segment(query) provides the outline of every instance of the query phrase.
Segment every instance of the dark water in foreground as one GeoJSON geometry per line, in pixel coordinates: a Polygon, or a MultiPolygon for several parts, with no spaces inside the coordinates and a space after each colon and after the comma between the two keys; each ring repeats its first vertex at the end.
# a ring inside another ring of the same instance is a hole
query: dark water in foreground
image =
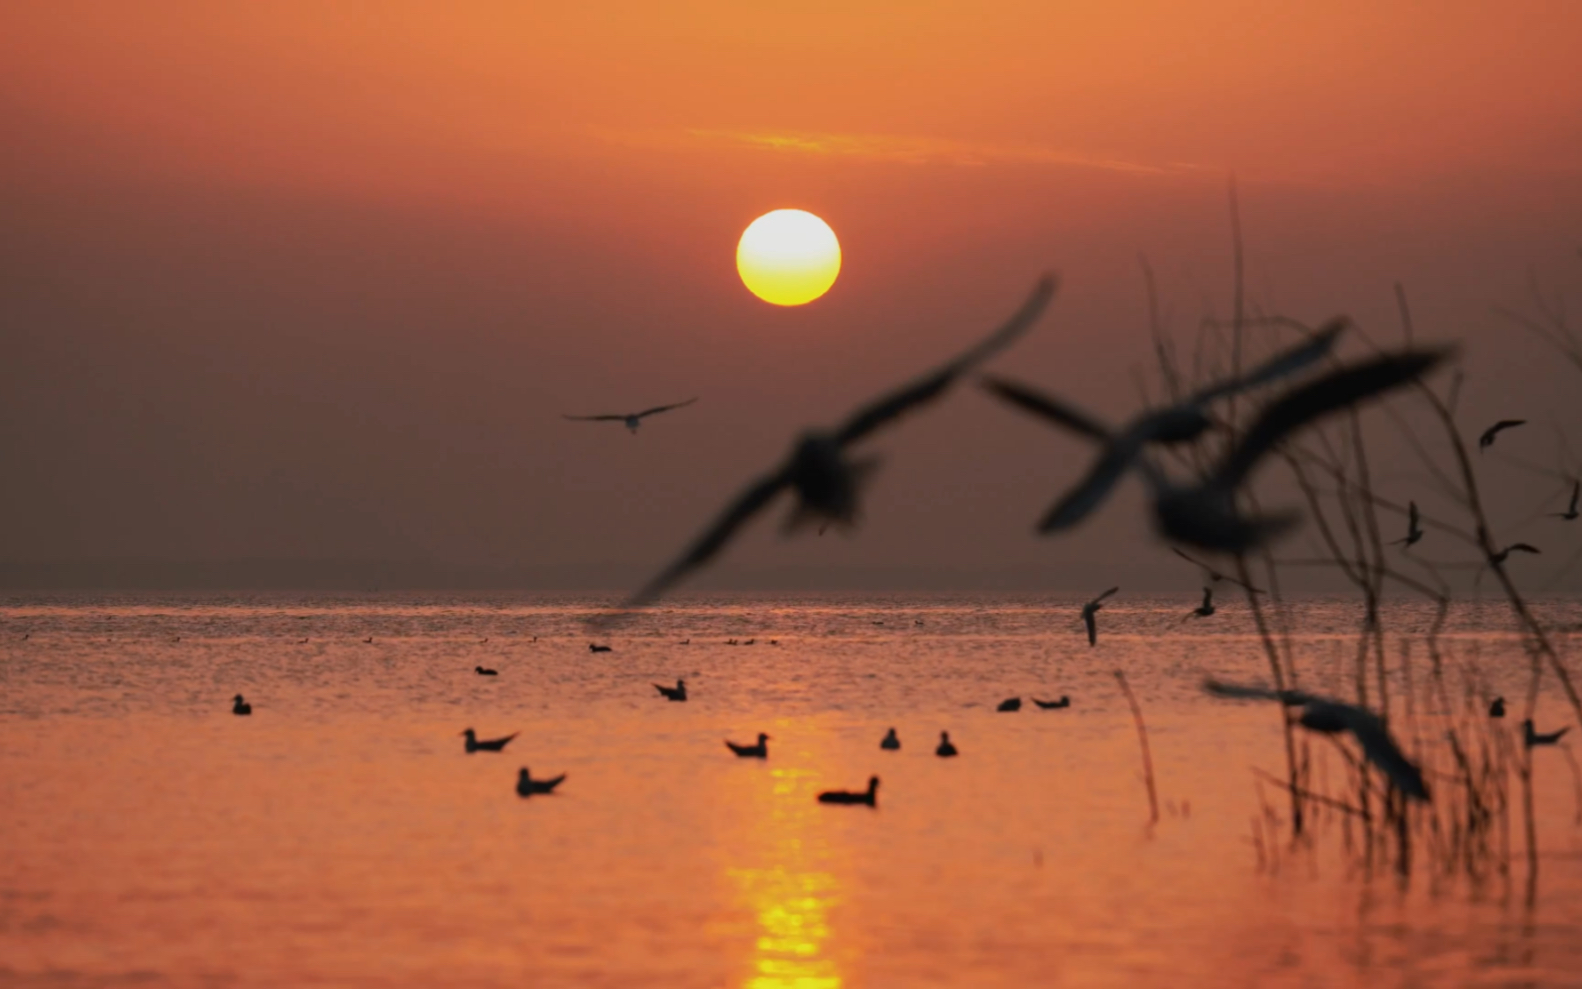
{"type": "MultiPolygon", "coordinates": [[[[1100,647],[1091,650],[1076,628],[1075,602],[1027,598],[857,597],[693,600],[605,638],[615,651],[591,656],[580,621],[589,603],[569,598],[166,598],[15,600],[0,608],[0,986],[658,986],[781,989],[912,986],[1582,986],[1582,837],[1566,754],[1537,760],[1542,873],[1536,905],[1524,906],[1520,864],[1512,884],[1367,874],[1329,820],[1314,845],[1263,867],[1251,837],[1261,802],[1252,768],[1283,769],[1278,713],[1271,706],[1213,700],[1197,689],[1203,672],[1263,681],[1266,669],[1243,604],[1226,598],[1214,619],[1177,624],[1197,600],[1116,601],[1102,613],[1100,647]],[[1125,670],[1148,718],[1164,816],[1150,829],[1133,724],[1111,670],[1125,670]],[[878,810],[820,806],[813,795],[829,787],[859,788],[873,772],[882,776],[878,810]],[[570,774],[555,796],[519,800],[512,787],[520,765],[539,775],[570,774]],[[484,737],[520,731],[505,754],[464,755],[458,732],[471,725],[484,737]],[[995,713],[1001,698],[1072,695],[1070,710],[995,713]],[[766,763],[732,758],[721,739],[749,741],[761,730],[773,736],[766,763]],[[665,704],[649,684],[687,678],[690,702],[665,704]],[[963,754],[945,761],[931,754],[939,730],[948,728],[963,754]],[[229,715],[229,697],[240,690],[256,707],[250,720],[229,715]],[[881,753],[878,739],[893,725],[904,749],[881,753]]],[[[1516,696],[1526,662],[1499,605],[1461,606],[1447,638],[1456,669],[1475,661],[1497,689],[1516,696]]],[[[1305,686],[1336,691],[1352,654],[1357,615],[1349,603],[1302,605],[1292,628],[1305,686]]],[[[1546,728],[1570,722],[1569,709],[1546,695],[1537,720],[1546,728]]],[[[1333,746],[1316,744],[1312,756],[1336,780],[1346,769],[1333,746]]],[[[1429,615],[1400,609],[1390,627],[1420,635],[1429,615]]],[[[1552,602],[1547,613],[1569,623],[1582,611],[1552,602]]]]}

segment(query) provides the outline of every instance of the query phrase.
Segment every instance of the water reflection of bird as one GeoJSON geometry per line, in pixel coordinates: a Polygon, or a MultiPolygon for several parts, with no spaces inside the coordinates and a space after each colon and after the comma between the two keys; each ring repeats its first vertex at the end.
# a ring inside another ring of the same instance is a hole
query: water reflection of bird
{"type": "Polygon", "coordinates": [[[469,728],[460,734],[465,737],[465,752],[470,753],[481,751],[490,752],[498,752],[503,751],[507,744],[520,733],[515,733],[499,738],[487,740],[478,740],[473,728],[469,728]]]}
{"type": "Polygon", "coordinates": [[[687,700],[687,693],[684,680],[678,679],[674,688],[654,684],[659,693],[666,699],[673,702],[682,702],[687,700]]]}
{"type": "Polygon", "coordinates": [[[958,750],[951,741],[949,736],[948,731],[941,731],[941,739],[936,749],[936,755],[940,757],[954,757],[958,755],[958,750]]]}
{"type": "Polygon", "coordinates": [[[1582,499],[1582,481],[1574,481],[1573,487],[1568,507],[1564,513],[1552,513],[1550,517],[1559,518],[1568,521],[1572,521],[1582,516],[1582,511],[1579,511],[1579,499],[1582,499]]]}
{"type": "Polygon", "coordinates": [[[1489,706],[1488,713],[1490,718],[1504,718],[1506,713],[1506,703],[1504,697],[1500,696],[1493,699],[1489,706]]]}
{"type": "Polygon", "coordinates": [[[1055,701],[1045,701],[1033,698],[1033,702],[1039,709],[1062,709],[1070,707],[1071,703],[1071,698],[1067,695],[1062,695],[1061,698],[1055,701]]]}
{"type": "Polygon", "coordinates": [[[766,741],[771,737],[764,733],[758,733],[756,745],[743,745],[726,740],[725,743],[728,748],[739,757],[752,758],[767,758],[766,741]]]}
{"type": "Polygon", "coordinates": [[[497,676],[498,672],[493,669],[482,667],[480,664],[475,667],[475,674],[482,676],[497,676]]]}
{"type": "Polygon", "coordinates": [[[853,460],[846,455],[849,448],[913,409],[941,397],[958,378],[1016,340],[1034,324],[1055,291],[1054,278],[1044,278],[1015,316],[984,340],[943,367],[859,409],[833,431],[813,430],[801,436],[782,465],[750,484],[677,559],[625,602],[624,608],[638,608],[660,597],[681,578],[710,562],[731,540],[739,529],[788,489],[797,502],[785,525],[787,533],[810,521],[824,520],[848,527],[858,522],[861,486],[877,464],[873,459],[853,460]]]}
{"type": "Polygon", "coordinates": [[[232,711],[233,715],[244,716],[251,715],[252,711],[251,705],[244,700],[243,695],[238,694],[234,696],[232,711]]]}
{"type": "Polygon", "coordinates": [[[830,804],[849,805],[864,805],[876,808],[876,795],[880,780],[878,776],[871,776],[866,791],[859,791],[855,792],[838,790],[821,792],[817,798],[818,802],[830,804]]]}
{"type": "Polygon", "coordinates": [[[1530,718],[1523,721],[1524,743],[1528,747],[1555,745],[1569,730],[1569,725],[1553,732],[1545,733],[1540,733],[1535,730],[1534,723],[1530,718]]]}
{"type": "Polygon", "coordinates": [[[1101,610],[1106,599],[1118,592],[1118,585],[1107,590],[1094,599],[1085,604],[1081,610],[1081,618],[1086,628],[1088,640],[1091,646],[1096,646],[1097,629],[1096,624],[1096,612],[1101,610]]]}
{"type": "Polygon", "coordinates": [[[1487,429],[1480,435],[1478,443],[1480,450],[1487,449],[1493,445],[1498,434],[1506,430],[1524,425],[1527,420],[1517,419],[1508,419],[1498,421],[1487,429]]]}
{"type": "Polygon", "coordinates": [[[1292,690],[1279,690],[1230,684],[1210,679],[1204,682],[1205,691],[1215,695],[1228,698],[1276,700],[1288,707],[1301,707],[1299,723],[1310,730],[1326,734],[1350,733],[1356,738],[1366,758],[1377,766],[1397,789],[1408,796],[1425,801],[1430,797],[1419,768],[1408,760],[1391,737],[1383,720],[1371,711],[1337,700],[1292,690]]]}
{"type": "Polygon", "coordinates": [[[633,413],[582,416],[563,415],[564,419],[575,421],[622,421],[631,434],[635,435],[644,418],[668,411],[685,407],[697,401],[695,397],[686,401],[651,408],[633,413]]]}
{"type": "Polygon", "coordinates": [[[880,746],[882,750],[899,750],[901,746],[895,729],[892,726],[881,741],[880,746]]]}
{"type": "Polygon", "coordinates": [[[1412,546],[1422,538],[1424,533],[1420,526],[1420,518],[1419,511],[1414,501],[1409,501],[1408,530],[1404,538],[1394,541],[1391,545],[1402,545],[1406,547],[1412,546]]]}
{"type": "Polygon", "coordinates": [[[999,712],[1016,712],[1020,710],[1022,702],[1020,697],[1013,697],[1000,702],[996,709],[999,712]]]}
{"type": "Polygon", "coordinates": [[[549,779],[537,780],[532,779],[528,767],[521,767],[516,786],[516,791],[519,796],[526,797],[537,794],[550,794],[566,777],[565,773],[549,779]]]}

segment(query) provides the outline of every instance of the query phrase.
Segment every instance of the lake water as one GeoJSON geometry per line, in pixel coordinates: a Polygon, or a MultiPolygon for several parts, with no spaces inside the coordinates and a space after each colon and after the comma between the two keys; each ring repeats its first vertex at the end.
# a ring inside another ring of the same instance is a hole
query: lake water
{"type": "MultiPolygon", "coordinates": [[[[1227,592],[1213,619],[1180,621],[1196,599],[1112,600],[1090,649],[1075,618],[1078,601],[1029,596],[690,597],[610,634],[591,637],[581,622],[598,601],[565,596],[182,596],[13,598],[0,607],[0,986],[658,986],[769,989],[936,986],[1582,986],[1582,836],[1568,751],[1540,750],[1535,773],[1542,868],[1535,903],[1527,905],[1519,834],[1512,878],[1475,884],[1419,866],[1407,881],[1361,863],[1332,814],[1307,845],[1253,840],[1263,806],[1287,806],[1253,771],[1284,772],[1278,706],[1206,697],[1203,674],[1267,683],[1267,669],[1245,605],[1227,592]],[[1147,720],[1162,813],[1150,827],[1136,729],[1112,670],[1127,674],[1147,720]],[[877,809],[818,805],[819,790],[862,787],[871,773],[882,777],[877,809]],[[537,776],[569,774],[555,795],[518,799],[513,781],[524,764],[537,776]],[[470,725],[484,738],[520,731],[504,754],[464,754],[459,732],[470,725]],[[1069,710],[995,712],[1002,698],[1072,696],[1069,710]],[[770,734],[768,760],[735,759],[721,740],[749,741],[770,734]],[[665,703],[651,684],[688,680],[689,702],[665,703]],[[941,729],[961,748],[953,761],[932,754],[941,729]],[[250,719],[229,713],[237,691],[255,706],[250,719]],[[891,725],[904,743],[899,753],[877,747],[891,725]]],[[[1502,605],[1458,604],[1445,638],[1458,688],[1470,663],[1507,696],[1522,697],[1527,663],[1502,605]]],[[[1293,608],[1292,638],[1304,687],[1342,694],[1355,654],[1357,606],[1318,599],[1293,608]]],[[[1419,657],[1429,611],[1398,606],[1387,624],[1419,657]]],[[[1344,777],[1341,751],[1321,738],[1309,746],[1320,778],[1344,777]]],[[[1572,723],[1570,708],[1546,692],[1538,706],[1540,727],[1572,723]]],[[[1552,620],[1575,624],[1582,608],[1546,601],[1552,620]]]]}

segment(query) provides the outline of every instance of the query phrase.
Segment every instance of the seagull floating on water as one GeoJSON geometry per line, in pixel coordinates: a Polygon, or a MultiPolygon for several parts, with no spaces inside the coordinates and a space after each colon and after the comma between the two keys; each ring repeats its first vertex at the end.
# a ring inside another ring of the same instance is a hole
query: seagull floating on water
{"type": "Polygon", "coordinates": [[[1062,695],[1061,698],[1055,701],[1045,701],[1033,698],[1033,702],[1039,709],[1062,709],[1070,707],[1071,703],[1071,698],[1067,695],[1062,695]]]}
{"type": "Polygon", "coordinates": [[[1310,730],[1328,734],[1348,732],[1356,738],[1366,758],[1377,766],[1398,790],[1410,797],[1425,801],[1429,800],[1429,793],[1419,768],[1408,760],[1391,737],[1383,720],[1372,711],[1334,699],[1292,690],[1273,690],[1260,687],[1237,685],[1209,679],[1204,681],[1204,689],[1214,695],[1227,698],[1276,700],[1288,707],[1302,707],[1298,722],[1310,730]]]}
{"type": "Polygon", "coordinates": [[[895,729],[892,726],[887,732],[880,744],[881,750],[899,750],[901,746],[895,729]]]}
{"type": "Polygon", "coordinates": [[[1535,730],[1533,721],[1529,718],[1523,721],[1524,737],[1524,744],[1528,747],[1555,745],[1569,730],[1569,725],[1550,733],[1540,733],[1535,730]]]}
{"type": "Polygon", "coordinates": [[[465,752],[470,753],[481,751],[492,752],[502,752],[507,744],[520,733],[515,733],[499,738],[487,740],[478,740],[473,728],[469,728],[459,734],[465,737],[465,752]]]}
{"type": "Polygon", "coordinates": [[[1420,516],[1419,511],[1414,501],[1409,501],[1408,522],[1408,530],[1406,536],[1393,542],[1392,545],[1400,545],[1407,547],[1414,545],[1423,537],[1424,533],[1420,526],[1420,516]]]}
{"type": "Polygon", "coordinates": [[[475,666],[475,674],[482,676],[497,676],[498,674],[496,670],[483,667],[480,665],[475,666]]]}
{"type": "Polygon", "coordinates": [[[864,805],[876,808],[876,795],[880,777],[871,776],[866,791],[827,791],[819,793],[817,799],[820,803],[848,805],[864,805]]]}
{"type": "Polygon", "coordinates": [[[528,767],[521,767],[516,786],[516,792],[521,797],[527,797],[537,794],[550,794],[566,777],[565,773],[550,779],[538,780],[532,779],[528,767]]]}
{"type": "Polygon", "coordinates": [[[604,653],[613,651],[611,646],[607,645],[599,645],[590,643],[588,646],[590,653],[604,653]]]}
{"type": "Polygon", "coordinates": [[[1086,629],[1090,646],[1096,646],[1097,629],[1096,624],[1096,613],[1101,610],[1106,599],[1118,592],[1119,588],[1115,586],[1107,590],[1097,597],[1084,605],[1081,610],[1081,617],[1086,629]]]}
{"type": "Polygon", "coordinates": [[[1506,705],[1505,700],[1502,696],[1498,696],[1489,704],[1488,714],[1490,718],[1504,718],[1506,713],[1506,705]]]}
{"type": "Polygon", "coordinates": [[[1478,444],[1480,451],[1493,445],[1498,434],[1506,430],[1524,425],[1527,421],[1523,419],[1508,419],[1498,421],[1483,432],[1479,438],[1478,444]]]}
{"type": "Polygon", "coordinates": [[[678,679],[674,688],[654,684],[659,693],[666,699],[673,702],[683,702],[687,700],[687,693],[684,680],[678,679]]]}
{"type": "Polygon", "coordinates": [[[936,755],[940,757],[954,757],[958,755],[958,751],[950,739],[948,731],[941,731],[941,739],[936,749],[936,755]]]}
{"type": "Polygon", "coordinates": [[[631,434],[636,434],[643,419],[649,416],[688,406],[697,401],[695,397],[687,401],[655,407],[633,413],[583,416],[563,415],[564,419],[576,421],[622,421],[631,434]]]}
{"type": "Polygon", "coordinates": [[[251,715],[252,711],[251,705],[244,700],[243,695],[238,694],[234,696],[232,711],[233,715],[244,716],[251,715]]]}
{"type": "Polygon", "coordinates": [[[1573,521],[1582,516],[1582,512],[1579,512],[1579,499],[1582,499],[1582,480],[1574,481],[1574,483],[1567,511],[1560,513],[1552,513],[1550,517],[1559,518],[1568,521],[1573,521]]]}
{"type": "Polygon", "coordinates": [[[678,558],[624,603],[624,609],[637,609],[657,599],[682,578],[711,561],[730,542],[738,530],[784,492],[790,490],[797,501],[783,528],[789,534],[807,522],[820,520],[848,527],[857,524],[862,485],[878,463],[873,459],[851,460],[848,449],[906,413],[942,396],[957,379],[1012,343],[1032,326],[1055,293],[1055,279],[1046,276],[1015,315],[983,341],[943,367],[863,407],[834,430],[812,430],[799,437],[786,460],[768,474],[752,482],[678,558]]]}
{"type": "Polygon", "coordinates": [[[1016,712],[1020,710],[1022,702],[1020,697],[1013,697],[1000,702],[996,709],[999,712],[1016,712]]]}
{"type": "Polygon", "coordinates": [[[1204,562],[1186,553],[1177,547],[1171,546],[1171,551],[1180,558],[1198,566],[1209,579],[1212,585],[1222,582],[1228,582],[1241,587],[1251,593],[1260,594],[1266,592],[1237,578],[1221,572],[1204,562]]]}
{"type": "Polygon", "coordinates": [[[766,742],[771,737],[764,733],[759,733],[757,737],[757,743],[753,745],[746,745],[725,741],[726,746],[739,757],[750,758],[768,758],[766,742]]]}

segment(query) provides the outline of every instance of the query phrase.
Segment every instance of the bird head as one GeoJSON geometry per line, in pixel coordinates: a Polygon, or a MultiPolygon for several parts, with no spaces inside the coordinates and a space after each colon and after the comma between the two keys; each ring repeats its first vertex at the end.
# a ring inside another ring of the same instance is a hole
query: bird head
{"type": "Polygon", "coordinates": [[[765,741],[770,740],[770,736],[764,733],[758,733],[758,742],[761,746],[765,741]]]}
{"type": "Polygon", "coordinates": [[[470,738],[475,738],[475,733],[474,729],[469,728],[458,734],[460,736],[470,738]]]}

